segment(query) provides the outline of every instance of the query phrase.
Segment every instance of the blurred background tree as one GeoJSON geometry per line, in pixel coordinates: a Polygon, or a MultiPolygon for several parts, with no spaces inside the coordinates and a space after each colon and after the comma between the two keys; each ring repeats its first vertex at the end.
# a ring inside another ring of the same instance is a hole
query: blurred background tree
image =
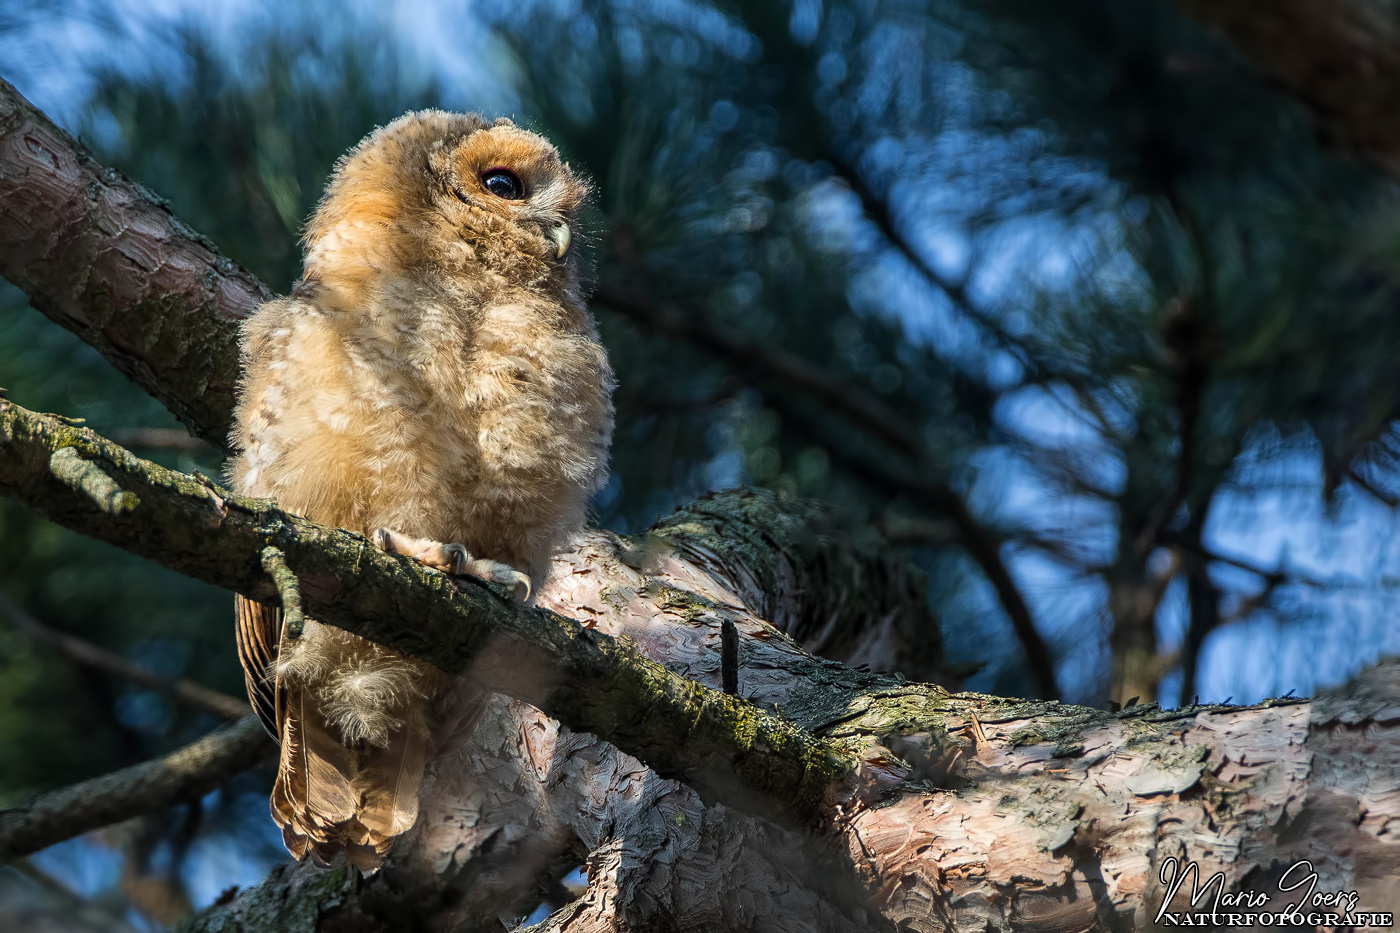
{"type": "MultiPolygon", "coordinates": [[[[0,10],[6,76],[113,165],[169,200],[175,213],[281,292],[299,276],[298,232],[338,154],[406,109],[433,106],[506,114],[550,137],[599,187],[584,245],[596,264],[594,307],[620,378],[613,478],[595,502],[598,524],[629,533],[704,490],[751,483],[827,500],[902,547],[926,573],[948,651],[978,691],[1095,703],[1237,701],[1335,683],[1400,644],[1393,616],[1400,401],[1400,214],[1392,181],[1321,142],[1310,114],[1225,45],[1157,0],[807,0],[446,4],[418,9],[184,5],[165,15],[95,0],[65,11],[17,1],[0,10]]],[[[150,666],[239,694],[227,595],[66,532],[0,500],[0,590],[34,617],[150,666]]],[[[0,626],[0,804],[142,759],[210,729],[213,717],[68,661],[10,627],[0,626]]],[[[163,923],[232,883],[253,883],[279,855],[256,774],[153,826],[58,847],[33,861],[140,924],[163,923]],[[157,905],[134,878],[165,879],[157,905]]],[[[7,288],[0,295],[0,381],[21,404],[71,415],[169,465],[217,473],[216,453],[180,438],[164,410],[7,288]]]]}

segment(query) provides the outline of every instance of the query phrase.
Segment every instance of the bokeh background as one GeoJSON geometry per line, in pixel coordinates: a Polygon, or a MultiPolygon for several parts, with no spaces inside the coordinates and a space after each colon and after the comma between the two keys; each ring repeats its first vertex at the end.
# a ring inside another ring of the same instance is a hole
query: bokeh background
{"type": "MultiPolygon", "coordinates": [[[[599,525],[632,533],[702,491],[749,483],[824,499],[903,549],[924,572],[951,664],[980,692],[1044,696],[1050,671],[1061,698],[1080,703],[1247,701],[1333,685],[1400,645],[1395,505],[1400,501],[1400,205],[1393,182],[1327,145],[1305,109],[1221,43],[1156,0],[820,0],[409,3],[0,0],[0,74],[111,164],[168,200],[176,214],[281,292],[299,276],[298,232],[339,153],[404,110],[430,106],[506,115],[548,136],[599,188],[582,244],[596,265],[594,309],[620,378],[613,478],[594,504],[599,525]]],[[[0,592],[42,624],[83,637],[159,672],[240,694],[227,595],[74,535],[0,500],[0,592]]],[[[152,756],[207,732],[215,718],[66,659],[0,616],[0,805],[152,756]]],[[[285,857],[265,815],[265,775],[248,775],[192,807],[47,850],[30,870],[140,928],[157,929],[285,857]]],[[[73,416],[165,464],[217,474],[220,461],[100,358],[0,282],[0,383],[19,404],[73,416]]]]}

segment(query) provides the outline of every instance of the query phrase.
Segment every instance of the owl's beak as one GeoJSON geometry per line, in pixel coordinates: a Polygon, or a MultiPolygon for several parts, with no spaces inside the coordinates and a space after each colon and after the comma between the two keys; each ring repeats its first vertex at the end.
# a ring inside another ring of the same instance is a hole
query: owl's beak
{"type": "Polygon", "coordinates": [[[571,241],[571,231],[569,225],[562,220],[555,219],[545,225],[545,234],[556,246],[556,258],[563,258],[569,249],[571,241]]]}

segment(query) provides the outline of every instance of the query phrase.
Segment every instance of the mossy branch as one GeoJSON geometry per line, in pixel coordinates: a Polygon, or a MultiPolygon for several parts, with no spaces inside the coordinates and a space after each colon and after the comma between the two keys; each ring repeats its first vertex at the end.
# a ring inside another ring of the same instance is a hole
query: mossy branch
{"type": "Polygon", "coordinates": [[[304,630],[304,618],[299,583],[296,576],[287,565],[284,555],[275,547],[270,546],[263,549],[261,556],[261,566],[272,577],[280,596],[283,613],[283,636],[294,640],[300,638],[304,630]]]}
{"type": "Polygon", "coordinates": [[[139,504],[139,499],[134,495],[124,491],[96,465],[86,460],[72,447],[64,447],[54,452],[49,461],[49,468],[53,475],[71,489],[84,494],[103,512],[115,516],[134,510],[139,504]]]}
{"type": "Polygon", "coordinates": [[[679,676],[640,654],[627,642],[599,634],[553,612],[516,605],[469,579],[459,583],[410,559],[381,552],[361,535],[316,524],[277,509],[273,503],[210,490],[208,482],[144,461],[91,431],[0,399],[0,492],[24,502],[60,524],[148,558],[167,567],[267,603],[279,597],[278,589],[262,564],[268,548],[275,548],[296,571],[305,610],[317,619],[433,663],[448,673],[470,674],[477,683],[535,705],[576,731],[597,734],[667,776],[684,780],[711,800],[799,822],[816,817],[826,796],[850,773],[854,763],[841,749],[743,701],[679,676]],[[117,518],[55,476],[49,465],[55,452],[66,447],[141,500],[139,511],[117,518]]]}

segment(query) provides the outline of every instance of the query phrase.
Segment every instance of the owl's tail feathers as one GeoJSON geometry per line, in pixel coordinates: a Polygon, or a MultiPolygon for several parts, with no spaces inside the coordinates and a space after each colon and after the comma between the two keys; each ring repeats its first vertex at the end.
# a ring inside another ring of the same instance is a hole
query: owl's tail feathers
{"type": "Polygon", "coordinates": [[[359,802],[353,783],[360,768],[355,750],[345,746],[328,727],[306,689],[287,684],[281,726],[281,756],[270,802],[271,815],[281,826],[285,845],[298,860],[309,854],[319,863],[328,865],[338,852],[344,850],[352,864],[366,872],[378,869],[386,844],[381,851],[367,828],[358,820],[359,802]]]}
{"type": "Polygon", "coordinates": [[[425,763],[430,751],[427,730],[412,719],[407,726],[391,735],[385,748],[367,747],[362,754],[361,766],[351,785],[359,798],[357,818],[368,833],[370,842],[382,854],[387,851],[394,838],[409,830],[417,819],[419,803],[418,795],[424,772],[425,763]]]}

